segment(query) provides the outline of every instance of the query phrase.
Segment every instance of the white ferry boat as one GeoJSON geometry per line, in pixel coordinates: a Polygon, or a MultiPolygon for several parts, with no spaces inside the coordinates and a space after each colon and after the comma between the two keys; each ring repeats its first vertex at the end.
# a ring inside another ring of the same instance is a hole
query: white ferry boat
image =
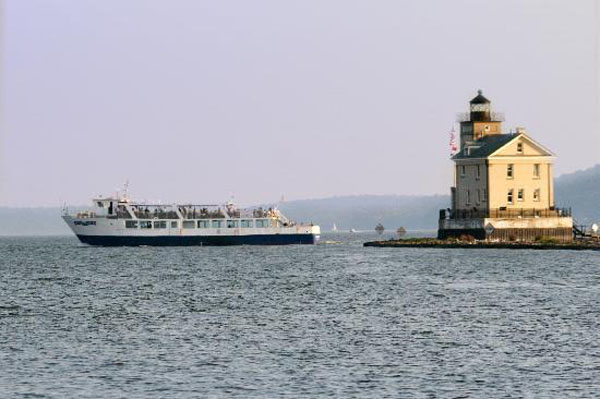
{"type": "Polygon", "coordinates": [[[160,246],[219,245],[263,245],[316,244],[320,237],[320,227],[312,224],[298,224],[287,218],[276,208],[260,208],[240,209],[230,202],[225,205],[194,205],[190,204],[170,205],[135,203],[125,197],[105,198],[101,197],[93,199],[94,209],[71,214],[65,207],[62,217],[82,243],[94,245],[111,246],[137,246],[141,245],[160,246]]]}

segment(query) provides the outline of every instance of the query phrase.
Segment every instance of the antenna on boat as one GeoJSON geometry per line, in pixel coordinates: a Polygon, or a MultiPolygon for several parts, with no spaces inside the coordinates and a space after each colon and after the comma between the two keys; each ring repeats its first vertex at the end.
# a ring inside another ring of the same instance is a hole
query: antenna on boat
{"type": "Polygon", "coordinates": [[[123,187],[123,193],[122,198],[125,202],[126,201],[129,199],[128,196],[129,180],[127,179],[124,184],[123,187]]]}

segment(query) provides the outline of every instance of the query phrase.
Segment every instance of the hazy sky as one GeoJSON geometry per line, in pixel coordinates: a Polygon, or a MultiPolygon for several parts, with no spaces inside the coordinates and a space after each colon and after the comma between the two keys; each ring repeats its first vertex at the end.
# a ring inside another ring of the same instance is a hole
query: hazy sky
{"type": "Polygon", "coordinates": [[[296,199],[352,194],[447,194],[452,180],[448,152],[448,135],[458,112],[463,112],[479,88],[506,117],[505,130],[522,125],[536,139],[557,154],[557,175],[600,163],[598,59],[598,10],[594,0],[565,1],[547,0],[456,1],[242,0],[4,0],[2,43],[1,205],[31,206],[86,203],[92,195],[112,193],[129,178],[131,191],[137,198],[171,201],[222,202],[233,196],[241,204],[296,199]]]}

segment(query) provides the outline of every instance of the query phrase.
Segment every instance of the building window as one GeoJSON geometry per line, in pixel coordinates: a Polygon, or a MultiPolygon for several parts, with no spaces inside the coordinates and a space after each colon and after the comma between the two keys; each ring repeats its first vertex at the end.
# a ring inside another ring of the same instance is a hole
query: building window
{"type": "Polygon", "coordinates": [[[507,200],[508,204],[513,204],[513,189],[509,189],[508,191],[507,200]]]}
{"type": "Polygon", "coordinates": [[[540,164],[534,164],[533,167],[533,174],[534,178],[540,178],[540,164]]]}
{"type": "Polygon", "coordinates": [[[519,189],[518,192],[518,201],[523,201],[524,199],[524,189],[519,189]]]}
{"type": "Polygon", "coordinates": [[[469,205],[471,204],[471,199],[470,190],[466,190],[466,204],[469,205]]]}
{"type": "Polygon", "coordinates": [[[517,152],[521,154],[523,153],[523,144],[522,142],[518,142],[517,145],[517,152]]]}
{"type": "Polygon", "coordinates": [[[477,165],[476,168],[476,179],[479,180],[481,175],[481,169],[480,165],[477,165]]]}
{"type": "Polygon", "coordinates": [[[465,165],[461,165],[460,170],[460,175],[461,177],[465,177],[466,173],[466,167],[465,165]]]}
{"type": "Polygon", "coordinates": [[[535,189],[533,195],[533,201],[538,202],[540,201],[540,189],[535,189]]]}
{"type": "Polygon", "coordinates": [[[481,190],[479,189],[477,189],[477,204],[478,206],[481,202],[481,190]]]}
{"type": "Polygon", "coordinates": [[[508,164],[507,167],[507,178],[512,179],[514,176],[514,165],[512,164],[508,164]]]}
{"type": "Polygon", "coordinates": [[[178,222],[176,221],[172,221],[171,224],[171,228],[178,228],[178,222]]]}
{"type": "Polygon", "coordinates": [[[207,220],[198,220],[198,224],[197,227],[200,228],[209,228],[209,221],[207,220]]]}

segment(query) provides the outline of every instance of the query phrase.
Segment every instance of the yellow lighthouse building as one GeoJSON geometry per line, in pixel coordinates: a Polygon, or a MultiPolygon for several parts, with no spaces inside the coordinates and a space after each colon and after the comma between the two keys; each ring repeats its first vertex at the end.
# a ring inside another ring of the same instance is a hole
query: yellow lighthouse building
{"type": "Polygon", "coordinates": [[[554,239],[561,242],[571,241],[573,237],[573,223],[569,209],[557,209],[554,202],[553,153],[533,139],[521,127],[514,133],[502,133],[502,115],[492,112],[490,101],[479,91],[477,96],[471,100],[469,112],[460,118],[460,151],[452,158],[454,162],[454,185],[451,189],[451,207],[440,211],[438,238],[443,239],[451,237],[471,236],[477,239],[516,241],[533,241],[541,239],[554,239]]]}

